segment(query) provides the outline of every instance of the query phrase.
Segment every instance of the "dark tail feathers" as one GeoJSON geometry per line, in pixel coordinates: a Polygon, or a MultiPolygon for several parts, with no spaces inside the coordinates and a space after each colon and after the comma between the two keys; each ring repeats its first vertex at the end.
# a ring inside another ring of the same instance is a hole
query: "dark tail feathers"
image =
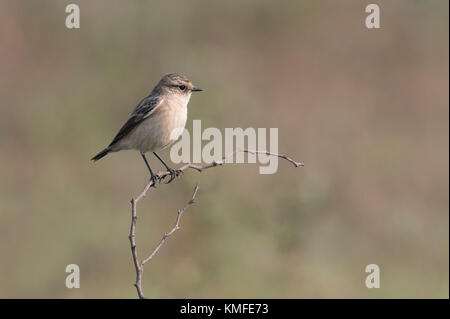
{"type": "Polygon", "coordinates": [[[102,158],[108,154],[111,150],[109,147],[107,148],[106,148],[100,152],[92,158],[90,159],[95,162],[96,161],[102,158]]]}

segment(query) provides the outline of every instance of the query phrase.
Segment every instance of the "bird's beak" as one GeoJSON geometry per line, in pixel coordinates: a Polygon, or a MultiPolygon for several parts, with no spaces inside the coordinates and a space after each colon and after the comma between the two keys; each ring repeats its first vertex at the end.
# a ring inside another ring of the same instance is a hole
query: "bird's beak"
{"type": "Polygon", "coordinates": [[[197,92],[202,91],[204,90],[198,87],[195,87],[191,90],[194,92],[197,92]]]}

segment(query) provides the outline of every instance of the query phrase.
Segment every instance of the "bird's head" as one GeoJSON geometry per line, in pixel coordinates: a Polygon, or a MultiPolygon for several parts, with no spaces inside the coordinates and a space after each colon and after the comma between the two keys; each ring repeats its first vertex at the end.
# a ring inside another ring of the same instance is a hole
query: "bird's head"
{"type": "Polygon", "coordinates": [[[188,78],[183,75],[174,73],[170,73],[163,76],[159,83],[158,83],[157,87],[165,92],[170,93],[181,95],[189,95],[193,92],[203,91],[194,85],[188,78]]]}

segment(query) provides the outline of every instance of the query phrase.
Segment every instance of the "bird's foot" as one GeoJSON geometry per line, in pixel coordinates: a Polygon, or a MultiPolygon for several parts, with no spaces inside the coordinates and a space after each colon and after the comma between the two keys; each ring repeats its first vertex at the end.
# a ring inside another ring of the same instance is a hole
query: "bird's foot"
{"type": "MultiPolygon", "coordinates": [[[[177,177],[181,174],[182,174],[183,171],[176,169],[168,168],[168,171],[170,174],[170,179],[164,184],[168,184],[170,183],[177,177]]],[[[165,175],[163,178],[163,179],[167,176],[169,176],[169,175],[165,175]]]]}
{"type": "Polygon", "coordinates": [[[155,187],[156,189],[156,185],[157,181],[161,181],[160,180],[156,175],[152,174],[150,178],[150,181],[152,181],[152,183],[151,187],[155,187]]]}

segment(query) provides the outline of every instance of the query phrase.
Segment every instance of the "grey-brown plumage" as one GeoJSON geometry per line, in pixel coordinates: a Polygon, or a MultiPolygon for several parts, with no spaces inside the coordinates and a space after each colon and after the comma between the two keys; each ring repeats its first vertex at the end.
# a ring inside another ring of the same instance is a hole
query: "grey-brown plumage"
{"type": "Polygon", "coordinates": [[[149,95],[140,101],[131,114],[129,118],[106,148],[93,157],[91,160],[96,161],[104,157],[109,153],[127,149],[134,149],[139,150],[145,161],[153,179],[154,175],[150,168],[144,154],[148,152],[153,152],[156,156],[172,174],[173,169],[170,169],[166,164],[156,153],[158,151],[168,146],[178,139],[181,134],[186,122],[187,116],[187,106],[192,92],[202,91],[193,85],[185,76],[173,73],[164,76],[154,88],[149,95]]]}

